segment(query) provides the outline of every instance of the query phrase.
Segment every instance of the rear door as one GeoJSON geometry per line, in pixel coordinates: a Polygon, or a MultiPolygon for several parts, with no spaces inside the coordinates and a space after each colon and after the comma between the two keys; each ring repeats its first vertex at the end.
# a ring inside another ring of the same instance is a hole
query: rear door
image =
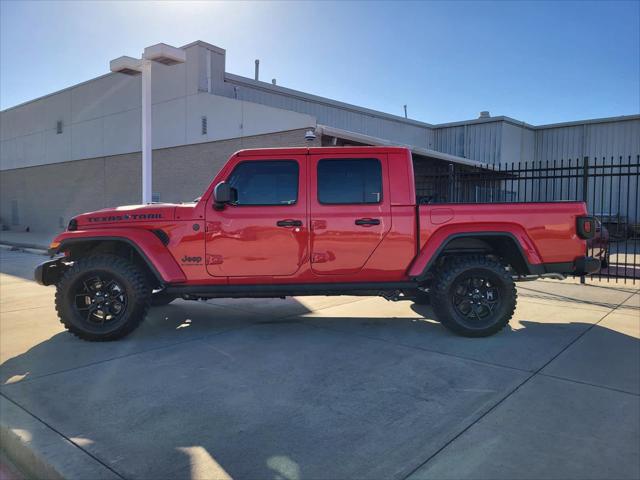
{"type": "Polygon", "coordinates": [[[316,274],[327,275],[344,275],[356,273],[361,270],[391,227],[391,216],[388,183],[388,163],[386,154],[376,155],[310,154],[309,169],[309,186],[311,267],[316,274]]]}
{"type": "Polygon", "coordinates": [[[289,276],[295,274],[308,258],[308,236],[306,186],[306,155],[289,155],[284,158],[238,157],[229,174],[224,180],[238,190],[237,202],[218,211],[213,208],[213,197],[207,208],[206,261],[209,274],[215,276],[241,277],[262,276],[289,276]]]}

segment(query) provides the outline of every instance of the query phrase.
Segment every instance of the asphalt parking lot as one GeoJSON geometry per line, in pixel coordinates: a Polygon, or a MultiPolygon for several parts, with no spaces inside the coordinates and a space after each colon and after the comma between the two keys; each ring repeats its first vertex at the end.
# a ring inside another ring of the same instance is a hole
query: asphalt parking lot
{"type": "Polygon", "coordinates": [[[510,329],[486,340],[455,337],[434,321],[430,308],[366,297],[304,297],[282,300],[227,300],[200,302],[177,301],[166,307],[154,308],[143,326],[123,341],[102,344],[82,342],[62,330],[53,307],[54,289],[31,282],[32,269],[43,256],[0,249],[0,414],[4,446],[11,435],[34,453],[33,463],[73,478],[312,479],[455,478],[640,478],[640,293],[629,285],[582,286],[573,282],[539,281],[519,284],[518,308],[510,329]]]}

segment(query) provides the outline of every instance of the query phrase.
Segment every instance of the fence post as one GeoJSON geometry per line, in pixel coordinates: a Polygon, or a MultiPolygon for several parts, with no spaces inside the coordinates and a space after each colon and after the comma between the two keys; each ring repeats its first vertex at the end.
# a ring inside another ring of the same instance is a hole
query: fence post
{"type": "MultiPolygon", "coordinates": [[[[583,189],[582,187],[583,193],[582,198],[588,208],[588,199],[589,167],[589,157],[584,155],[583,160],[583,189]]],[[[580,284],[585,284],[585,275],[581,275],[580,280],[580,284]]]]}
{"type": "Polygon", "coordinates": [[[587,156],[583,157],[583,201],[586,203],[588,199],[588,186],[589,174],[588,176],[589,170],[589,158],[590,157],[587,156]]]}

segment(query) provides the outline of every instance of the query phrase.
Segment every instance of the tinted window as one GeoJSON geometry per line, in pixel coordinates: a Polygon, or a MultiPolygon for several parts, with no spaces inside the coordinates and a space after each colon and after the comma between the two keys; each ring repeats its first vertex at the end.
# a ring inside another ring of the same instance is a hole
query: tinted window
{"type": "Polygon", "coordinates": [[[382,196],[381,164],[379,160],[375,159],[327,159],[318,161],[318,199],[321,204],[355,204],[380,203],[382,196]]]}
{"type": "Polygon", "coordinates": [[[297,203],[299,168],[296,161],[248,161],[238,164],[230,175],[228,182],[231,186],[237,189],[238,195],[237,205],[289,205],[297,203]]]}

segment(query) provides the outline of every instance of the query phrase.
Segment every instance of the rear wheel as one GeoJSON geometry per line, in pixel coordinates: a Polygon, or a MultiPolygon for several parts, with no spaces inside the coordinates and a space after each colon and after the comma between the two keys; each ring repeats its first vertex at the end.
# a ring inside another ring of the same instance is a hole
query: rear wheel
{"type": "Polygon", "coordinates": [[[146,315],[150,304],[150,289],[143,273],[138,267],[123,258],[111,255],[96,255],[75,260],[73,266],[66,271],[57,285],[55,304],[61,323],[72,333],[82,339],[92,341],[108,341],[123,337],[138,327],[146,315]]]}
{"type": "Polygon", "coordinates": [[[471,337],[480,337],[492,335],[507,325],[515,310],[517,295],[513,279],[504,266],[497,261],[478,256],[456,258],[446,264],[439,273],[432,288],[432,305],[438,320],[447,328],[460,335],[471,337]]]}

